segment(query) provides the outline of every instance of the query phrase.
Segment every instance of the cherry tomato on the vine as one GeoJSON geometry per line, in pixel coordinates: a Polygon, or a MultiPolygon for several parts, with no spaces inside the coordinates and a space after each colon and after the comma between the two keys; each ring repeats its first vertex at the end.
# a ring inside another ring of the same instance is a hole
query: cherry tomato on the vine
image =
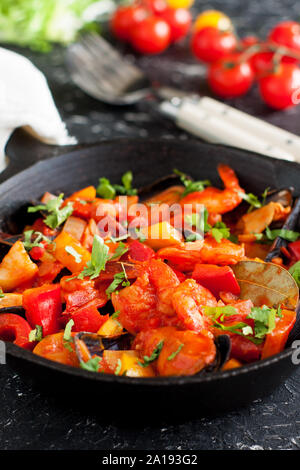
{"type": "Polygon", "coordinates": [[[209,27],[214,27],[222,31],[228,31],[232,30],[232,24],[230,18],[222,12],[215,10],[207,10],[199,15],[196,19],[194,25],[194,31],[198,31],[204,28],[209,27]]]}
{"type": "Polygon", "coordinates": [[[172,8],[189,8],[193,5],[194,1],[195,0],[167,0],[167,4],[172,8]]]}
{"type": "Polygon", "coordinates": [[[165,20],[168,24],[170,28],[171,36],[171,41],[173,42],[185,37],[190,27],[192,20],[191,13],[186,9],[180,8],[176,9],[172,8],[169,8],[161,12],[159,16],[165,20]]]}
{"type": "Polygon", "coordinates": [[[153,16],[149,16],[141,22],[136,25],[132,30],[131,37],[131,42],[134,48],[138,51],[145,54],[156,54],[161,52],[165,50],[168,46],[170,44],[171,36],[170,28],[167,22],[161,18],[153,16]]]}
{"type": "Polygon", "coordinates": [[[208,72],[208,83],[213,91],[220,96],[225,97],[236,97],[245,94],[250,88],[253,82],[254,76],[253,70],[249,63],[240,60],[240,54],[232,54],[210,65],[208,72]]]}
{"type": "Polygon", "coordinates": [[[142,4],[147,8],[153,13],[155,14],[159,14],[165,10],[169,7],[166,1],[167,0],[142,0],[142,4]]]}
{"type": "Polygon", "coordinates": [[[246,49],[250,47],[260,43],[260,41],[258,37],[254,35],[249,35],[251,36],[247,36],[241,39],[240,44],[242,48],[242,49],[246,49]]]}
{"type": "Polygon", "coordinates": [[[230,32],[223,32],[213,27],[206,27],[194,33],[191,44],[193,52],[197,58],[205,62],[214,62],[224,57],[225,57],[235,49],[237,45],[237,41],[235,36],[230,32]]]}
{"type": "Polygon", "coordinates": [[[113,33],[118,39],[128,41],[130,40],[131,32],[132,28],[139,23],[145,19],[148,15],[148,11],[143,6],[139,5],[128,5],[130,6],[119,7],[114,13],[112,17],[110,25],[113,33]]]}
{"type": "Polygon", "coordinates": [[[284,109],[298,104],[296,99],[299,99],[299,92],[297,97],[295,95],[300,88],[300,70],[295,64],[280,63],[274,72],[261,78],[259,81],[259,87],[260,93],[264,101],[271,107],[277,109],[284,109]]]}
{"type": "MultiPolygon", "coordinates": [[[[293,51],[300,54],[300,23],[293,21],[286,21],[276,25],[270,33],[268,38],[270,42],[287,47],[293,51]]],[[[290,62],[295,62],[296,60],[290,57],[290,62]]]]}

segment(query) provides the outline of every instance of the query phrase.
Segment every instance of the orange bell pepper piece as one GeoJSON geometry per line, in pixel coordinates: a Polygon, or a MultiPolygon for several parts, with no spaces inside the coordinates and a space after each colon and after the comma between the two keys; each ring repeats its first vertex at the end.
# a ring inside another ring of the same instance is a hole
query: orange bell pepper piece
{"type": "Polygon", "coordinates": [[[17,241],[10,249],[6,256],[3,259],[0,265],[0,286],[4,292],[10,291],[27,282],[32,280],[36,276],[38,272],[38,268],[36,264],[31,260],[24,247],[22,241],[17,241]]]}
{"type": "Polygon", "coordinates": [[[56,258],[62,265],[68,269],[73,273],[77,272],[82,271],[91,257],[90,252],[83,247],[75,238],[66,232],[61,232],[55,240],[55,250],[54,254],[56,258]],[[78,257],[65,250],[69,247],[78,255],[78,257]]]}

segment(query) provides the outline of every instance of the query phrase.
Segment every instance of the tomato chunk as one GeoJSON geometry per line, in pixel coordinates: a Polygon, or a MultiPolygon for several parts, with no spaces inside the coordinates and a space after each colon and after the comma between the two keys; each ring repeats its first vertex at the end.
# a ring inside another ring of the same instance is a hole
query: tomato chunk
{"type": "Polygon", "coordinates": [[[29,335],[31,328],[28,322],[17,314],[0,314],[0,340],[12,342],[20,347],[28,349],[33,349],[34,343],[29,342],[29,335]]]}
{"type": "MultiPolygon", "coordinates": [[[[79,366],[79,362],[77,357],[75,351],[74,343],[68,342],[68,347],[65,346],[63,335],[64,336],[63,331],[55,334],[50,335],[42,339],[34,348],[33,353],[34,353],[47,359],[67,365],[77,367],[79,366]]],[[[73,333],[71,337],[75,336],[73,333]]]]}

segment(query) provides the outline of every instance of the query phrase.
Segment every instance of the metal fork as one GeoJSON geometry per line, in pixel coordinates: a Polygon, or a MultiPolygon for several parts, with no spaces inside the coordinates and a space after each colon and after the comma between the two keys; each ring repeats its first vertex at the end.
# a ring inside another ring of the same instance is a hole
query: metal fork
{"type": "Polygon", "coordinates": [[[107,103],[115,105],[126,105],[133,104],[149,96],[152,92],[150,82],[141,70],[122,57],[119,52],[100,36],[95,34],[88,34],[81,41],[70,46],[67,51],[66,62],[74,82],[87,93],[95,98],[107,103]]]}
{"type": "Polygon", "coordinates": [[[263,121],[210,98],[188,95],[184,92],[167,87],[154,87],[150,81],[140,69],[127,60],[102,37],[96,34],[87,34],[81,41],[70,46],[67,51],[66,62],[73,80],[86,93],[99,100],[112,105],[132,105],[145,100],[150,96],[154,97],[153,104],[160,113],[174,120],[179,127],[209,142],[226,144],[277,158],[300,161],[300,138],[295,135],[263,121]]]}

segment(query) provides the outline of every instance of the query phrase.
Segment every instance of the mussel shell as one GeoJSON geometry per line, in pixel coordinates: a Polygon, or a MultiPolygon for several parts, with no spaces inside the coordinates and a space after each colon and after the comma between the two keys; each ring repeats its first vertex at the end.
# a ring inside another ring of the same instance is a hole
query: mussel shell
{"type": "MultiPolygon", "coordinates": [[[[282,227],[282,229],[290,230],[295,231],[299,222],[300,210],[300,197],[295,202],[291,212],[286,220],[286,221],[282,227]]],[[[272,244],[268,253],[265,259],[266,262],[271,262],[274,257],[281,257],[281,248],[286,246],[289,242],[279,237],[277,237],[272,244]]]]}
{"type": "Polygon", "coordinates": [[[283,207],[285,207],[292,206],[294,189],[293,187],[287,187],[289,188],[285,188],[274,190],[270,190],[267,194],[266,201],[265,199],[265,204],[267,204],[271,202],[274,202],[281,203],[283,207]]]}
{"type": "Polygon", "coordinates": [[[79,341],[83,342],[87,348],[91,356],[96,355],[102,357],[104,350],[127,350],[131,348],[132,337],[127,333],[122,334],[117,336],[110,337],[106,337],[98,335],[94,333],[85,332],[81,332],[76,334],[74,338],[77,357],[81,360],[80,349],[78,342],[79,341]]]}
{"type": "MultiPolygon", "coordinates": [[[[145,199],[156,194],[165,190],[172,186],[177,185],[182,185],[182,183],[179,176],[173,173],[160,178],[156,180],[150,184],[141,188],[138,190],[138,194],[141,199],[145,199]]],[[[192,180],[194,180],[188,175],[186,176],[192,180]]]]}
{"type": "Polygon", "coordinates": [[[231,348],[231,341],[229,335],[224,334],[216,337],[214,341],[215,343],[217,354],[216,352],[216,357],[213,363],[209,365],[200,371],[197,375],[203,374],[204,375],[216,372],[222,370],[223,367],[228,360],[230,356],[231,348]]]}
{"type": "Polygon", "coordinates": [[[7,313],[13,314],[17,314],[22,317],[25,318],[25,311],[23,307],[21,306],[12,306],[10,307],[4,307],[0,308],[0,314],[9,314],[7,313]]]}

